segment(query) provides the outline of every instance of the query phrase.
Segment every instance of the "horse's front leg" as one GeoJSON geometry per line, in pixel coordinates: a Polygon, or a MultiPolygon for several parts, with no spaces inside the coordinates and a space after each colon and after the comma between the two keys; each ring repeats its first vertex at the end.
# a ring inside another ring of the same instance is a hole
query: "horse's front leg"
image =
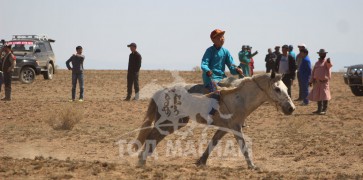
{"type": "Polygon", "coordinates": [[[210,154],[214,148],[218,143],[219,141],[227,132],[222,130],[217,130],[212,139],[209,143],[207,148],[203,154],[200,158],[195,164],[198,166],[202,166],[205,165],[210,154]]]}
{"type": "Polygon", "coordinates": [[[243,136],[243,134],[241,130],[241,126],[239,125],[237,125],[233,128],[234,132],[234,136],[237,141],[238,144],[240,149],[246,160],[248,165],[248,168],[252,169],[256,169],[257,168],[254,164],[252,160],[251,154],[250,154],[248,145],[247,145],[245,140],[243,136]]]}
{"type": "Polygon", "coordinates": [[[171,121],[163,121],[161,124],[160,122],[157,126],[159,127],[154,127],[151,131],[147,137],[145,141],[145,145],[141,152],[139,153],[138,158],[139,158],[138,165],[141,166],[145,165],[147,157],[152,155],[158,143],[163,140],[166,136],[173,133],[174,131],[179,129],[185,126],[189,121],[189,117],[185,117],[180,119],[179,118],[177,125],[171,121]]]}

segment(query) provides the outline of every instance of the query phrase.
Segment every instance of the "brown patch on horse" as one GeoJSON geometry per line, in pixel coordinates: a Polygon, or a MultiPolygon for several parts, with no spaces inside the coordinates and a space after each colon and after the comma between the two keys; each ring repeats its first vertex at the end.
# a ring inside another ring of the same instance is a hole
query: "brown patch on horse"
{"type": "MultiPolygon", "coordinates": [[[[155,121],[156,117],[155,117],[158,111],[157,106],[154,100],[152,99],[149,104],[147,112],[142,125],[141,124],[141,129],[138,135],[137,140],[142,145],[144,144],[147,137],[150,133],[152,129],[151,124],[155,121]]],[[[133,144],[133,149],[135,149],[137,151],[139,148],[140,147],[136,144],[133,144]]]]}

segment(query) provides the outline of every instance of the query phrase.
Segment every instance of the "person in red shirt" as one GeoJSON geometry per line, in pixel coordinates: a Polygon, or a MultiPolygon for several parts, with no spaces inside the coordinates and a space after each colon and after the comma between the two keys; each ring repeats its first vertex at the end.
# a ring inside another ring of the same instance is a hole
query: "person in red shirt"
{"type": "Polygon", "coordinates": [[[254,73],[253,69],[254,71],[254,61],[253,56],[257,55],[258,53],[258,51],[256,51],[256,52],[252,54],[252,47],[251,46],[247,46],[247,49],[252,55],[250,59],[249,68],[250,66],[250,76],[252,77],[254,73]]]}

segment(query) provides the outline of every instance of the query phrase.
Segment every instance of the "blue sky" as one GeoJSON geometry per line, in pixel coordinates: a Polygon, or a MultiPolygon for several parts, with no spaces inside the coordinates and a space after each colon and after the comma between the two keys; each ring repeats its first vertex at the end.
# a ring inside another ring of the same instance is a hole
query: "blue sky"
{"type": "Polygon", "coordinates": [[[13,34],[44,34],[56,40],[53,47],[56,54],[58,67],[65,68],[65,62],[75,51],[76,45],[83,45],[86,58],[85,68],[92,69],[127,69],[129,50],[126,45],[132,42],[137,43],[139,51],[143,58],[142,69],[190,70],[196,66],[200,66],[201,59],[206,49],[213,44],[208,37],[212,30],[218,28],[226,31],[225,37],[226,41],[224,47],[228,49],[234,58],[235,63],[238,64],[238,54],[243,44],[250,45],[260,53],[254,58],[256,70],[265,70],[264,60],[267,49],[276,45],[291,44],[296,48],[296,44],[305,43],[310,51],[310,57],[314,63],[317,58],[316,52],[321,48],[325,48],[334,65],[333,70],[338,71],[343,70],[345,65],[356,64],[363,64],[363,10],[363,1],[357,0],[307,0],[303,1],[287,0],[256,0],[252,1],[238,0],[227,0],[223,1],[211,0],[186,0],[182,1],[164,0],[105,0],[101,1],[87,0],[32,0],[2,1],[2,14],[0,18],[0,38],[9,40],[13,34]]]}

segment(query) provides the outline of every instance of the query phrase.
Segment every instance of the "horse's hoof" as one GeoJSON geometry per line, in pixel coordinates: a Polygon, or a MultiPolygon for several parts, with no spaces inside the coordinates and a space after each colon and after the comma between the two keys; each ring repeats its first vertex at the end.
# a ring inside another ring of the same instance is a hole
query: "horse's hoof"
{"type": "Polygon", "coordinates": [[[201,159],[199,159],[199,160],[195,162],[195,165],[198,167],[202,167],[206,166],[206,162],[205,162],[201,159]]]}
{"type": "Polygon", "coordinates": [[[146,160],[139,160],[137,166],[135,167],[144,167],[146,164],[146,160]]]}
{"type": "Polygon", "coordinates": [[[249,169],[259,171],[261,169],[257,166],[253,165],[249,165],[248,168],[249,169]]]}

